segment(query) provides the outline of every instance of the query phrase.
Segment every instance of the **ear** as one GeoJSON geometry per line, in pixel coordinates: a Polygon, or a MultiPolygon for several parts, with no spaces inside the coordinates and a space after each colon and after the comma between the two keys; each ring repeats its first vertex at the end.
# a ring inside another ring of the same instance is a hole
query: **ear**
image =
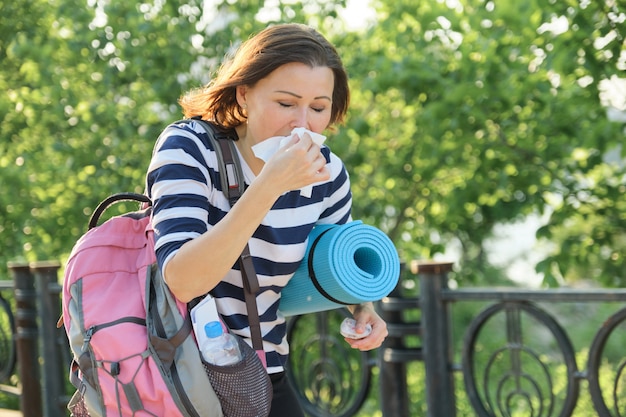
{"type": "Polygon", "coordinates": [[[240,107],[245,108],[246,106],[248,87],[244,85],[240,85],[236,87],[236,98],[238,103],[240,107]]]}

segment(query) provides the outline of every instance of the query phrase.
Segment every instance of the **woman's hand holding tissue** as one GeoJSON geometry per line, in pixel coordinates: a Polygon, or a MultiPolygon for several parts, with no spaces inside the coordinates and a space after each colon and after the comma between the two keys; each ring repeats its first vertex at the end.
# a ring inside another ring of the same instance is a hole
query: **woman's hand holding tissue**
{"type": "MultiPolygon", "coordinates": [[[[301,189],[304,196],[307,192],[310,197],[310,186],[316,183],[330,180],[330,171],[326,165],[327,161],[320,151],[321,144],[315,142],[312,135],[318,135],[325,139],[322,135],[307,131],[303,132],[292,132],[291,137],[282,137],[270,138],[256,146],[262,145],[271,140],[277,142],[276,149],[272,149],[263,156],[269,157],[260,175],[272,175],[274,185],[284,192],[301,189]]],[[[253,146],[253,151],[259,156],[253,146]]]]}

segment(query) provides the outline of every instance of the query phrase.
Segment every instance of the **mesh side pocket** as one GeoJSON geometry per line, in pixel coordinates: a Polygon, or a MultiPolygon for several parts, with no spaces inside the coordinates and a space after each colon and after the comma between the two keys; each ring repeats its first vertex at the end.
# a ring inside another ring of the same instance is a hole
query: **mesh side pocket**
{"type": "Polygon", "coordinates": [[[243,358],[239,363],[226,366],[217,366],[202,360],[204,367],[212,386],[220,401],[224,417],[268,417],[270,410],[273,392],[271,381],[261,361],[254,350],[241,338],[236,336],[243,358]]]}

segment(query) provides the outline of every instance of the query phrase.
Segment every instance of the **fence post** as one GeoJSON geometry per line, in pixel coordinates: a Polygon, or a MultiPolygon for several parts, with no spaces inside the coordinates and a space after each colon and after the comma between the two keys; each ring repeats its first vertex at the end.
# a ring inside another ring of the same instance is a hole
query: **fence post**
{"type": "Polygon", "coordinates": [[[16,340],[19,374],[22,387],[22,394],[20,398],[20,408],[24,417],[42,417],[42,410],[38,347],[37,306],[37,293],[35,287],[35,281],[28,264],[9,262],[8,267],[13,278],[16,304],[16,340]]]}
{"type": "MultiPolygon", "coordinates": [[[[391,335],[385,339],[379,351],[380,371],[379,387],[381,408],[383,417],[409,417],[409,398],[408,394],[406,365],[404,361],[395,361],[392,356],[394,349],[401,349],[405,347],[402,338],[391,335]]],[[[403,323],[403,312],[395,309],[386,309],[385,304],[388,299],[401,297],[401,283],[400,280],[398,284],[394,289],[384,300],[380,302],[380,314],[389,327],[394,323],[403,323]]]]}
{"type": "Polygon", "coordinates": [[[58,282],[58,271],[60,264],[55,261],[32,262],[29,267],[34,274],[39,295],[40,343],[42,355],[43,395],[43,401],[44,417],[60,417],[66,415],[62,400],[65,393],[64,377],[62,365],[61,345],[64,341],[56,325],[61,313],[59,298],[61,288],[58,282]]]}
{"type": "Polygon", "coordinates": [[[423,353],[426,377],[427,417],[456,417],[454,382],[451,368],[453,359],[450,330],[449,311],[448,304],[444,303],[441,297],[441,291],[448,288],[447,273],[452,270],[452,263],[421,263],[415,262],[411,265],[412,272],[419,275],[420,285],[420,299],[422,315],[423,337],[423,353]]]}

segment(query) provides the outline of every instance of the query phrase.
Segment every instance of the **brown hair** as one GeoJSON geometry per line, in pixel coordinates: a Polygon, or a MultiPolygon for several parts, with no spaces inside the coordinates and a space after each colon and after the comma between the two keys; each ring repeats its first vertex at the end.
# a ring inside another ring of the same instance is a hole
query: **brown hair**
{"type": "Polygon", "coordinates": [[[252,86],[257,82],[267,76],[273,71],[284,64],[296,62],[305,64],[311,67],[322,66],[330,68],[334,74],[334,83],[330,124],[341,123],[347,111],[349,102],[349,90],[347,73],[334,46],[315,30],[303,24],[282,24],[267,28],[243,43],[231,59],[225,60],[214,79],[205,86],[189,91],[179,99],[185,117],[201,116],[204,120],[210,120],[225,128],[233,128],[245,122],[246,118],[236,99],[236,87],[242,85],[252,86]]]}

